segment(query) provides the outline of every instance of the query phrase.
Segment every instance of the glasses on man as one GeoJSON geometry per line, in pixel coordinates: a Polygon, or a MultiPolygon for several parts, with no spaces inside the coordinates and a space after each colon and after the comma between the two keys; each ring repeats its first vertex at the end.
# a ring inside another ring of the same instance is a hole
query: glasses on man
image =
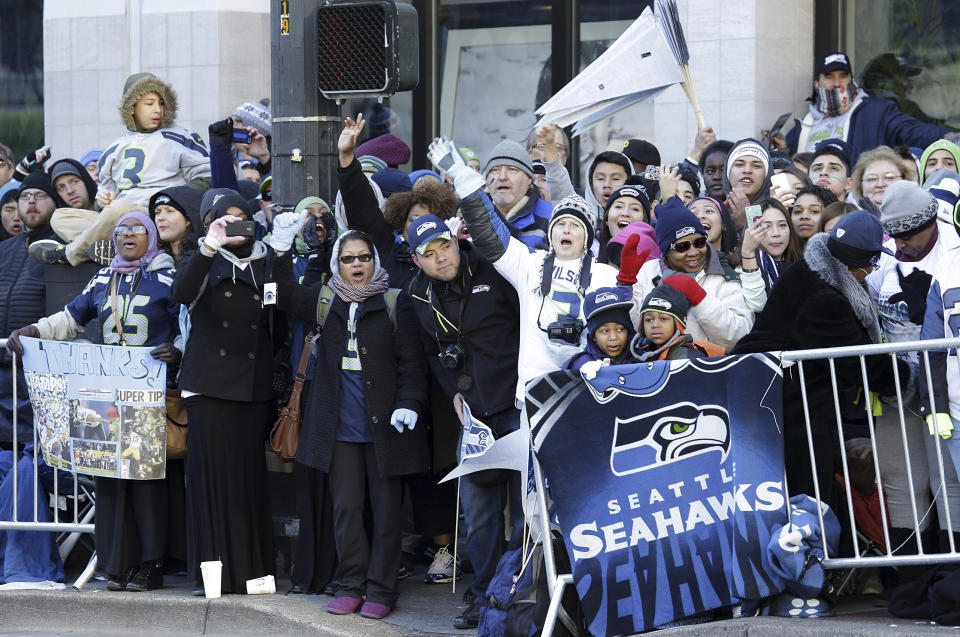
{"type": "Polygon", "coordinates": [[[362,263],[366,263],[372,261],[373,255],[369,253],[364,254],[354,255],[344,255],[339,257],[339,262],[346,265],[352,264],[355,260],[359,260],[362,263]]]}
{"type": "Polygon", "coordinates": [[[41,192],[32,193],[24,192],[19,195],[19,201],[28,201],[32,198],[36,202],[44,201],[50,197],[46,192],[39,191],[41,192]]]}
{"type": "Polygon", "coordinates": [[[881,175],[870,175],[863,178],[863,184],[871,185],[875,185],[880,182],[887,184],[889,184],[902,179],[901,175],[894,173],[888,173],[881,175]]]}
{"type": "Polygon", "coordinates": [[[691,245],[698,250],[705,248],[707,244],[707,239],[701,236],[694,240],[693,241],[687,240],[676,242],[671,245],[671,249],[679,253],[684,253],[690,250],[691,245]]]}
{"type": "Polygon", "coordinates": [[[121,236],[128,233],[136,235],[145,235],[149,232],[146,227],[142,225],[129,226],[127,225],[117,225],[114,230],[114,236],[121,236]]]}

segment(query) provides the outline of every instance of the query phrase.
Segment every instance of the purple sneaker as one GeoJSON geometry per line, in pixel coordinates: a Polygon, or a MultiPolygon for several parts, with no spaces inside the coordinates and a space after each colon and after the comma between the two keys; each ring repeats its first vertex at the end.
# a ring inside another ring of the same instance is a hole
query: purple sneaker
{"type": "Polygon", "coordinates": [[[360,612],[361,616],[378,620],[381,620],[387,617],[391,613],[391,608],[385,605],[368,601],[363,604],[360,612]]]}
{"type": "Polygon", "coordinates": [[[338,615],[348,615],[353,613],[360,607],[363,600],[359,597],[351,597],[346,596],[335,598],[327,607],[327,612],[338,615]]]}

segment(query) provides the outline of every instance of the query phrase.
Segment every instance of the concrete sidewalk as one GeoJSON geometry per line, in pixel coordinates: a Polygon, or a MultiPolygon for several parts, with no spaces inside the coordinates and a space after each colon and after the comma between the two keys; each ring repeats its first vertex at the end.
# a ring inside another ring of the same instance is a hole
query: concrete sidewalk
{"type": "MultiPolygon", "coordinates": [[[[452,627],[452,619],[466,607],[460,600],[469,582],[469,576],[460,581],[455,596],[449,586],[430,586],[423,584],[419,573],[402,582],[399,607],[383,622],[353,616],[333,616],[324,610],[331,597],[320,595],[230,595],[214,600],[191,596],[192,585],[184,578],[167,578],[168,587],[151,593],[108,592],[103,581],[93,581],[82,591],[0,591],[0,636],[62,635],[96,637],[110,635],[311,635],[342,636],[475,635],[476,631],[458,631],[452,627]]],[[[895,618],[887,612],[884,604],[874,597],[842,598],[837,617],[821,619],[790,619],[763,617],[722,621],[671,629],[666,633],[687,636],[802,636],[841,635],[845,637],[864,637],[904,635],[960,634],[959,628],[895,618]]],[[[286,582],[279,583],[281,592],[290,588],[286,582]]]]}

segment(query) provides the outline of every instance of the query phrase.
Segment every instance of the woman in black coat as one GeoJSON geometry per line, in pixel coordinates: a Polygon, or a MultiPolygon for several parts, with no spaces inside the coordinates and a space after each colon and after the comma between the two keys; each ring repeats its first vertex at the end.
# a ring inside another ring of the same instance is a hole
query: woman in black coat
{"type": "MultiPolygon", "coordinates": [[[[339,566],[336,577],[340,587],[327,610],[335,614],[350,614],[362,605],[361,615],[382,620],[396,604],[400,561],[401,501],[401,476],[424,471],[428,463],[423,427],[415,427],[426,398],[426,363],[420,354],[416,320],[406,293],[388,289],[389,277],[381,265],[372,241],[364,233],[353,231],[344,234],[334,245],[329,286],[335,294],[324,298],[321,287],[306,288],[293,282],[289,253],[283,253],[277,264],[278,302],[303,322],[323,323],[317,343],[317,362],[298,449],[297,461],[329,474],[339,566]],[[368,543],[362,518],[367,500],[373,513],[372,543],[368,543]],[[324,319],[320,319],[320,305],[326,305],[324,319]]],[[[274,235],[280,238],[289,219],[275,218],[274,235]]],[[[301,217],[289,213],[293,224],[302,224],[301,217]]],[[[278,251],[290,247],[275,241],[278,251]]]]}
{"type": "MultiPolygon", "coordinates": [[[[782,272],[752,330],[736,344],[733,353],[765,352],[868,345],[880,342],[881,336],[876,308],[862,282],[873,269],[883,248],[883,229],[878,219],[866,211],[855,211],[843,217],[830,234],[823,233],[810,237],[803,257],[782,272]]],[[[834,479],[834,457],[839,447],[836,412],[829,368],[826,360],[804,362],[803,367],[816,467],[816,476],[822,500],[831,506],[842,522],[847,521],[844,493],[834,479]]],[[[811,467],[799,372],[794,367],[786,371],[783,392],[784,439],[787,480],[790,493],[814,495],[814,477],[811,467]]],[[[895,380],[889,358],[884,355],[865,358],[870,392],[894,394],[895,380]]],[[[840,397],[857,393],[863,386],[859,358],[835,358],[837,386],[840,397]]],[[[911,372],[907,362],[897,358],[901,387],[908,387],[911,372]]]]}
{"type": "Polygon", "coordinates": [[[252,219],[246,201],[236,192],[225,190],[217,194],[207,220],[211,225],[200,245],[178,268],[170,296],[190,308],[191,325],[181,366],[180,385],[188,415],[189,441],[186,461],[189,571],[198,579],[194,594],[204,594],[199,575],[200,562],[222,560],[222,593],[246,593],[245,581],[274,573],[271,514],[266,490],[264,442],[269,424],[274,347],[271,330],[273,306],[265,303],[265,285],[269,283],[276,256],[270,248],[248,236],[227,236],[227,224],[252,219]]]}

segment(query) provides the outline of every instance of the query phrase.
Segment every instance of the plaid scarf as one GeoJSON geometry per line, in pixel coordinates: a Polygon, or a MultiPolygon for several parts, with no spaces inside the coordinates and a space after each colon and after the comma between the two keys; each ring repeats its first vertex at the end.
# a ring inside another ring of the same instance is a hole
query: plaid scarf
{"type": "Polygon", "coordinates": [[[360,285],[350,285],[340,276],[339,271],[335,271],[328,282],[328,284],[337,294],[341,299],[348,303],[353,302],[359,303],[365,301],[371,297],[384,292],[389,288],[389,277],[386,271],[381,268],[375,273],[370,282],[360,285]]]}

